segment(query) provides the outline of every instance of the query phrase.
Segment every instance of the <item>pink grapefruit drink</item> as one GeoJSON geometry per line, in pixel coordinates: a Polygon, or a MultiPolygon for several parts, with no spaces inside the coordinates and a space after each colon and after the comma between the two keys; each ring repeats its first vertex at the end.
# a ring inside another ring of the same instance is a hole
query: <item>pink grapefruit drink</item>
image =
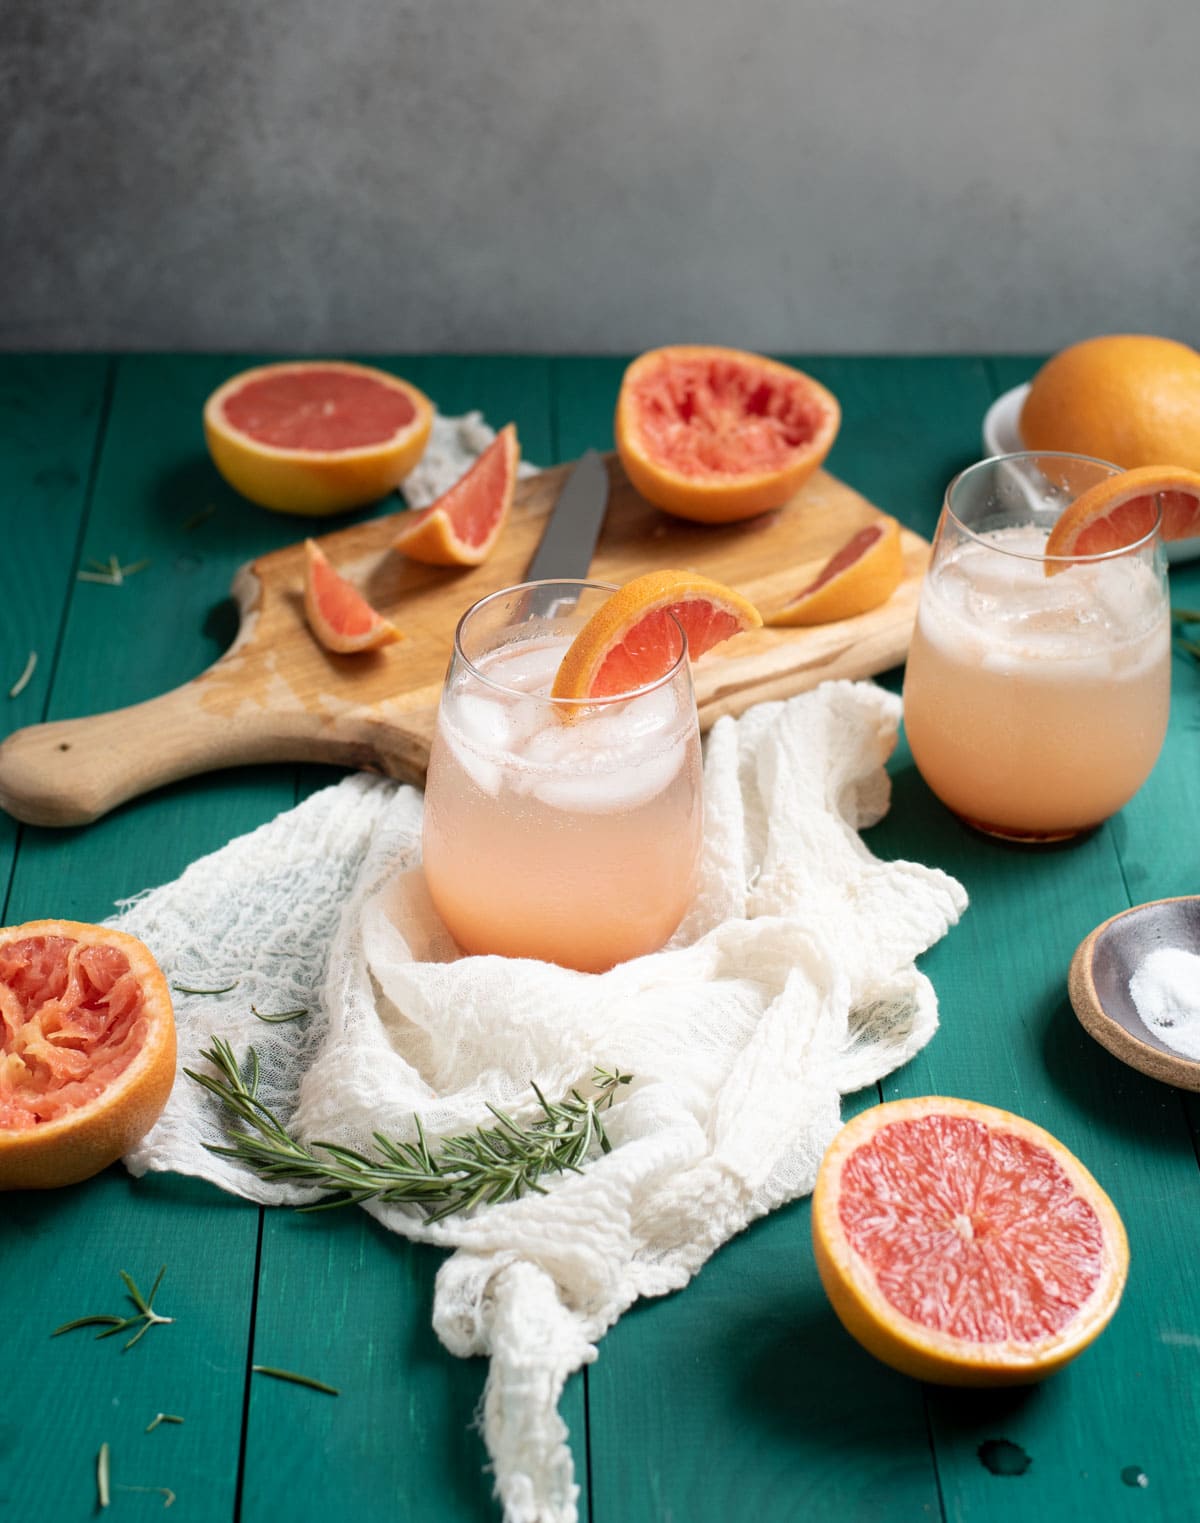
{"type": "Polygon", "coordinates": [[[570,604],[564,612],[531,612],[530,589],[509,589],[477,604],[461,622],[441,701],[427,779],[423,837],[424,872],[435,908],[464,952],[538,958],[591,973],[660,948],[676,928],[695,894],[702,829],[701,759],[696,710],[682,631],[677,658],[664,678],[633,692],[582,705],[549,697],[557,668],[576,631],[610,589],[567,583],[537,585],[545,609],[548,587],[560,588],[570,604]]]}
{"type": "Polygon", "coordinates": [[[1050,526],[1066,501],[1112,468],[1088,460],[1071,467],[1068,489],[1008,458],[971,469],[1008,467],[1010,481],[995,481],[989,512],[975,514],[976,530],[967,521],[972,501],[958,502],[953,484],[922,594],[903,687],[905,726],[915,763],[934,793],[967,822],[991,834],[1026,840],[1063,839],[1101,823],[1126,804],[1150,774],[1165,736],[1169,708],[1170,624],[1158,531],[1123,551],[1071,560],[1047,576],[1044,550],[1050,526]],[[996,497],[1012,499],[998,513],[996,497]]]}

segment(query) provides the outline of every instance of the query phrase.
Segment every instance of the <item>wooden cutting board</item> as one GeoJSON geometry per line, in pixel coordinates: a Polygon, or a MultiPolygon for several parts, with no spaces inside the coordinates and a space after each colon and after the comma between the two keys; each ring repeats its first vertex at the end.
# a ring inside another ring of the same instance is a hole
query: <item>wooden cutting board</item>
{"type": "MultiPolygon", "coordinates": [[[[201,675],[164,696],[108,714],[27,727],[0,744],[0,804],[20,820],[43,825],[81,825],[150,788],[213,768],[253,762],[316,761],[373,769],[418,784],[424,779],[438,700],[457,620],[471,603],[489,592],[521,581],[570,467],[556,467],[520,483],[510,521],[486,565],[463,571],[423,566],[389,550],[397,516],[379,518],[319,537],[328,556],[407,637],[381,652],[339,657],[323,650],[309,632],[303,612],[304,547],[300,544],[265,555],[240,570],[232,588],[242,616],[232,647],[201,675]]],[[[819,472],[793,501],[778,511],[731,526],[696,526],[663,514],[636,495],[615,457],[609,457],[610,496],[605,525],[592,565],[593,579],[621,583],[658,566],[693,569],[735,586],[768,615],[801,588],[849,535],[879,514],[867,500],[827,473],[819,472]]],[[[694,673],[702,729],[761,700],[787,697],[827,679],[865,677],[899,664],[906,654],[929,545],[904,530],[905,580],[886,605],[862,616],[812,629],[765,629],[744,634],[700,659],[694,673]]]]}

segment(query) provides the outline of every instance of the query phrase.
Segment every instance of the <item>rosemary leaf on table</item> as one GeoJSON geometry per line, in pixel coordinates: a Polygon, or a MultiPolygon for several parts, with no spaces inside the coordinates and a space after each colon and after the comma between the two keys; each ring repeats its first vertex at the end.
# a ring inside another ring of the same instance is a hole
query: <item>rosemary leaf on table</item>
{"type": "Polygon", "coordinates": [[[602,1118],[621,1086],[630,1084],[632,1075],[597,1067],[592,1078],[596,1093],[585,1097],[574,1091],[563,1101],[551,1102],[533,1085],[544,1115],[524,1127],[489,1104],[498,1125],[440,1140],[431,1146],[417,1117],[415,1143],[399,1142],[376,1133],[374,1139],[381,1157],[373,1158],[332,1142],[299,1143],[256,1095],[259,1064],[255,1048],[248,1049],[249,1081],[227,1041],[215,1036],[212,1048],[200,1054],[218,1071],[216,1075],[184,1069],[189,1078],[213,1094],[230,1114],[229,1146],[209,1145],[212,1153],[234,1159],[267,1180],[285,1180],[318,1188],[327,1198],[299,1210],[314,1211],[377,1199],[386,1204],[418,1204],[433,1222],[484,1203],[495,1204],[532,1191],[543,1194],[542,1176],[579,1171],[594,1150],[611,1151],[602,1118]]]}

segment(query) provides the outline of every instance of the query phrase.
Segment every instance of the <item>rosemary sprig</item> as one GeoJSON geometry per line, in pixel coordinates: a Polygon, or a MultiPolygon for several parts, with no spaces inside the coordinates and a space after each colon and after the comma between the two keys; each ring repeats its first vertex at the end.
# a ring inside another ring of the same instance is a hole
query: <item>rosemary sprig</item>
{"type": "Polygon", "coordinates": [[[217,995],[229,992],[237,987],[238,980],[234,980],[230,984],[216,988],[203,988],[187,986],[177,983],[172,984],[172,989],[178,992],[190,995],[217,995]]]}
{"type": "Polygon", "coordinates": [[[1200,624],[1200,609],[1172,608],[1171,613],[1173,621],[1179,623],[1195,623],[1200,624]]]}
{"type": "Polygon", "coordinates": [[[161,1424],[166,1423],[180,1425],[184,1424],[184,1417],[177,1415],[159,1412],[146,1427],[144,1431],[148,1434],[161,1424]]]}
{"type": "Polygon", "coordinates": [[[340,1395],[339,1389],[309,1376],[277,1368],[254,1364],[251,1369],[255,1373],[260,1373],[284,1381],[307,1387],[336,1397],[340,1395]]]}
{"type": "Polygon", "coordinates": [[[97,1457],[96,1476],[97,1482],[98,1504],[101,1509],[107,1508],[110,1504],[110,1444],[106,1441],[101,1444],[97,1457]]]}
{"type": "Polygon", "coordinates": [[[87,1326],[105,1326],[106,1330],[97,1334],[97,1340],[113,1336],[132,1327],[139,1328],[123,1346],[124,1350],[130,1348],[142,1338],[152,1325],[171,1324],[175,1319],[163,1316],[153,1310],[153,1302],[165,1274],[166,1265],[162,1265],[148,1296],[144,1296],[131,1276],[124,1270],[118,1272],[136,1309],[136,1314],[126,1317],[113,1314],[96,1314],[75,1319],[60,1326],[53,1331],[52,1337],[87,1326]]]}
{"type": "Polygon", "coordinates": [[[90,558],[88,564],[93,569],[77,571],[77,580],[112,586],[120,586],[129,577],[146,568],[151,562],[146,558],[125,565],[121,564],[115,554],[109,556],[107,563],[90,558]]]}
{"type": "Polygon", "coordinates": [[[182,527],[183,531],[191,531],[216,514],[217,508],[215,504],[208,504],[183,522],[182,527]]]}
{"type": "Polygon", "coordinates": [[[28,685],[35,671],[38,659],[38,654],[36,650],[31,650],[24,668],[17,680],[9,690],[8,697],[13,700],[18,697],[28,685]]]}
{"type": "Polygon", "coordinates": [[[276,1013],[266,1013],[259,1011],[255,1005],[251,1004],[251,1011],[260,1021],[270,1024],[286,1023],[308,1015],[308,1008],[299,1008],[276,1013]]]}
{"type": "Polygon", "coordinates": [[[566,1100],[552,1104],[532,1085],[545,1115],[524,1127],[493,1106],[488,1107],[499,1125],[440,1140],[434,1153],[416,1117],[417,1142],[401,1143],[375,1132],[374,1140],[382,1158],[372,1158],[332,1142],[315,1141],[310,1148],[294,1139],[267,1106],[256,1098],[259,1064],[254,1047],[248,1049],[249,1079],[245,1080],[229,1042],[215,1036],[212,1049],[201,1053],[218,1071],[219,1077],[186,1069],[187,1076],[213,1094],[243,1125],[230,1128],[231,1146],[208,1145],[210,1151],[245,1164],[265,1179],[292,1181],[316,1187],[328,1197],[300,1210],[314,1211],[377,1199],[386,1204],[418,1204],[432,1222],[483,1203],[496,1204],[527,1192],[546,1193],[539,1180],[548,1173],[578,1172],[593,1150],[611,1151],[600,1114],[611,1106],[618,1088],[631,1082],[631,1075],[596,1067],[592,1080],[596,1093],[586,1098],[573,1090],[566,1100]]]}

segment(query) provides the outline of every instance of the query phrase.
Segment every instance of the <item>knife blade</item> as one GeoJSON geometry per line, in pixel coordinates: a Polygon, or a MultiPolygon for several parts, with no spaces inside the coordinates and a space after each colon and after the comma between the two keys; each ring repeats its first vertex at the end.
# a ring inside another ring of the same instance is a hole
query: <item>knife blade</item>
{"type": "Polygon", "coordinates": [[[527,569],[526,581],[586,578],[605,514],[608,495],[608,474],[603,457],[596,450],[588,450],[581,456],[569,475],[550,514],[537,549],[527,569]]]}

